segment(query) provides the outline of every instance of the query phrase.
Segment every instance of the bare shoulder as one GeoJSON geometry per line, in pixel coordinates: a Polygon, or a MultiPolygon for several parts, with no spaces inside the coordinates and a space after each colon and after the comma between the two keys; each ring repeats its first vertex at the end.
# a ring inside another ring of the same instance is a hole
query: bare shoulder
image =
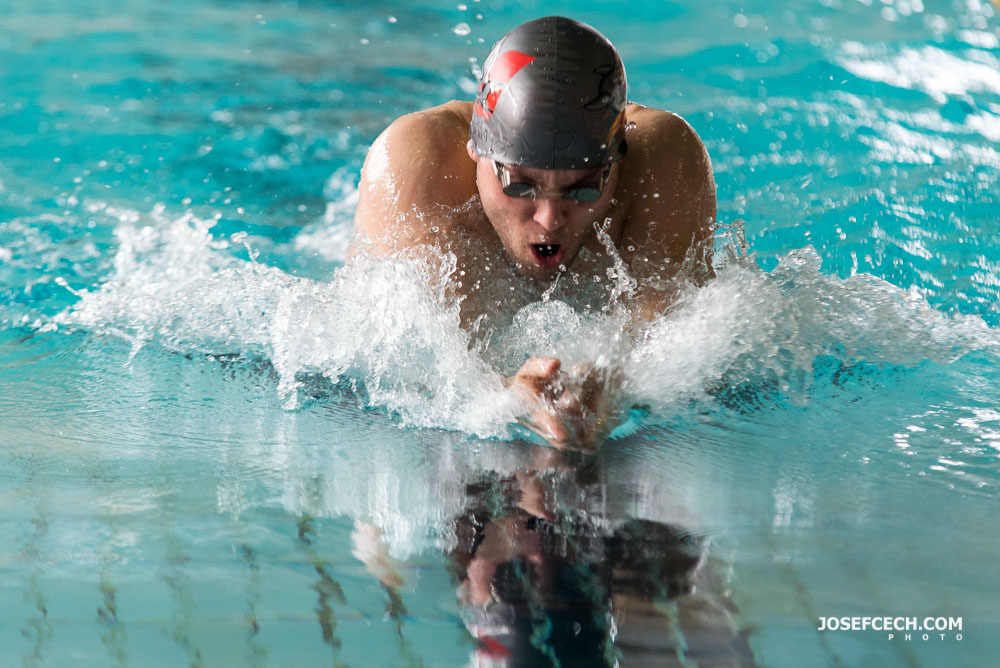
{"type": "Polygon", "coordinates": [[[469,200],[475,190],[475,164],[468,158],[465,147],[471,113],[471,103],[454,101],[433,108],[404,115],[393,122],[372,144],[362,169],[358,205],[355,216],[355,231],[374,240],[383,239],[388,242],[415,243],[423,234],[420,224],[424,213],[458,207],[469,200]]]}
{"type": "Polygon", "coordinates": [[[711,166],[708,154],[702,141],[691,125],[680,116],[672,112],[646,107],[633,103],[627,108],[629,152],[623,166],[630,174],[641,177],[649,173],[653,176],[676,175],[680,173],[688,179],[700,180],[711,175],[711,166]]]}
{"type": "Polygon", "coordinates": [[[622,195],[626,211],[623,233],[626,243],[639,249],[643,262],[682,262],[692,248],[705,247],[712,234],[716,211],[715,183],[711,163],[705,146],[691,125],[678,115],[671,112],[630,104],[626,113],[629,125],[626,136],[629,142],[628,153],[622,162],[619,190],[622,195]]]}
{"type": "Polygon", "coordinates": [[[471,118],[471,102],[452,101],[432,108],[415,112],[402,116],[392,123],[375,142],[388,142],[391,146],[407,152],[415,157],[446,158],[452,157],[456,145],[463,147],[468,138],[468,130],[471,118]]]}

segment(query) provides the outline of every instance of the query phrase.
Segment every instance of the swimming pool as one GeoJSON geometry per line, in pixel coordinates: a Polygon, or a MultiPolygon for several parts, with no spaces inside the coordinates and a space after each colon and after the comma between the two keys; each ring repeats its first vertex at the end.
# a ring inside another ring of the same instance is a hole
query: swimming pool
{"type": "Polygon", "coordinates": [[[514,522],[581,558],[552,566],[565,599],[584,610],[580,653],[595,657],[615,631],[605,618],[609,562],[661,588],[657,611],[678,634],[632,632],[624,623],[616,639],[638,658],[685,643],[702,666],[719,636],[692,634],[684,616],[703,610],[766,666],[990,666],[1000,647],[994,519],[1000,481],[998,177],[1000,170],[1000,19],[990,2],[929,0],[681,3],[414,3],[380,6],[346,2],[3,2],[0,11],[0,635],[3,666],[460,666],[490,658],[465,629],[478,621],[460,604],[465,517],[514,522]],[[419,265],[369,262],[342,269],[361,163],[371,140],[398,114],[473,94],[475,71],[493,40],[516,23],[547,13],[564,13],[596,26],[620,47],[635,100],[682,113],[705,140],[717,172],[720,221],[746,223],[718,231],[718,279],[700,291],[689,291],[643,343],[623,344],[606,321],[551,300],[525,309],[486,346],[471,345],[446,297],[422,286],[419,265]],[[526,351],[523,343],[573,359],[614,347],[639,410],[596,457],[558,460],[512,431],[499,373],[526,351]],[[821,619],[846,617],[962,618],[963,629],[944,632],[817,631],[821,619]],[[524,486],[540,490],[556,519],[529,526],[508,498],[524,486]],[[399,586],[380,583],[356,554],[382,556],[399,586]],[[701,559],[694,596],[676,591],[691,559],[701,559]],[[668,577],[642,559],[684,571],[668,577]]]}

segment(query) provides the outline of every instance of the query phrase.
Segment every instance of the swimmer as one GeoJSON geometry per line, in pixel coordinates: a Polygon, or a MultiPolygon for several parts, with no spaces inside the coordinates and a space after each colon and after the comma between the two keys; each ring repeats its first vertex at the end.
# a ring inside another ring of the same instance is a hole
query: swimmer
{"type": "MultiPolygon", "coordinates": [[[[362,170],[352,251],[382,257],[434,248],[452,253],[458,260],[451,287],[461,301],[463,322],[469,324],[501,303],[483,298],[484,289],[505,267],[536,287],[535,299],[562,274],[571,271],[578,276],[606,276],[609,268],[608,237],[637,285],[627,306],[635,318],[650,320],[670,304],[669,280],[686,262],[707,277],[716,209],[715,183],[707,150],[691,126],[676,114],[627,102],[625,69],[616,48],[595,29],[567,18],[552,16],[525,22],[498,40],[485,60],[475,101],[455,101],[398,118],[374,141],[362,170]]],[[[530,405],[525,423],[555,447],[595,448],[614,427],[608,378],[587,377],[578,389],[570,389],[560,359],[531,356],[509,381],[509,386],[530,405]]]]}

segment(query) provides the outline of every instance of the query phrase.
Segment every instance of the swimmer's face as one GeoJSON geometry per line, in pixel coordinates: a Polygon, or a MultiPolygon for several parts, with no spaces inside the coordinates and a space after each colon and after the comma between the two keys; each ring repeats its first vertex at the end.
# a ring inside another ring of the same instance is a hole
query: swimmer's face
{"type": "Polygon", "coordinates": [[[559,196],[578,188],[601,188],[605,169],[549,170],[515,166],[505,166],[509,183],[521,183],[537,187],[543,195],[536,197],[512,197],[504,194],[503,185],[492,160],[476,155],[469,147],[469,155],[477,164],[477,183],[484,211],[507,252],[522,274],[537,279],[552,278],[561,266],[570,267],[593,228],[593,223],[604,218],[609,209],[617,175],[617,168],[612,169],[599,198],[594,201],[580,201],[559,196]]]}

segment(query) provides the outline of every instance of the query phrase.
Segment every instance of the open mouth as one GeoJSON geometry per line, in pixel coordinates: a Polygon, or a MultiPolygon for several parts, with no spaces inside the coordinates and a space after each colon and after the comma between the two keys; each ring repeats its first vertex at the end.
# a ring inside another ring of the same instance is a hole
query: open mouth
{"type": "Polygon", "coordinates": [[[561,244],[531,244],[530,246],[532,259],[537,267],[552,268],[559,266],[564,260],[565,252],[561,244]]]}
{"type": "Polygon", "coordinates": [[[549,258],[555,256],[559,251],[561,245],[555,244],[532,244],[532,246],[534,253],[542,258],[549,258]]]}

